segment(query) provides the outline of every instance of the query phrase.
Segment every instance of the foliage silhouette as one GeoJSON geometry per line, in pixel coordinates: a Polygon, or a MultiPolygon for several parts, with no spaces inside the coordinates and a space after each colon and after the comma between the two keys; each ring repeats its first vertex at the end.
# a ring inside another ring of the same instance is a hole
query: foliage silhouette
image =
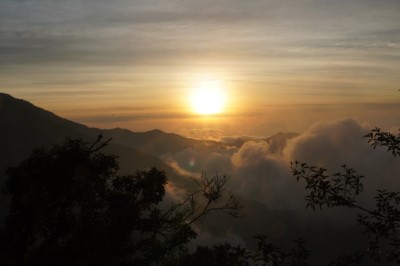
{"type": "Polygon", "coordinates": [[[251,250],[240,246],[232,246],[231,244],[227,243],[215,245],[211,247],[203,246],[198,246],[195,252],[191,254],[187,253],[174,260],[169,261],[166,265],[169,266],[177,265],[194,266],[201,266],[205,265],[212,266],[256,266],[260,265],[271,266],[304,266],[308,265],[309,251],[304,247],[305,242],[301,239],[295,240],[296,247],[288,251],[282,248],[282,247],[268,241],[266,236],[256,236],[257,242],[257,250],[251,250]]]}
{"type": "MultiPolygon", "coordinates": [[[[320,209],[325,206],[329,208],[334,207],[346,207],[352,209],[356,209],[361,212],[357,217],[357,221],[359,225],[363,226],[365,232],[368,236],[369,241],[367,250],[344,256],[334,261],[329,265],[345,265],[362,264],[368,259],[377,262],[385,261],[400,264],[400,193],[383,190],[377,190],[377,194],[374,198],[375,202],[375,208],[365,208],[357,203],[357,196],[363,191],[362,176],[357,174],[355,170],[344,165],[342,167],[344,171],[340,173],[336,173],[331,175],[327,174],[327,169],[313,166],[297,161],[291,164],[292,174],[296,177],[297,181],[304,180],[306,184],[305,189],[310,192],[305,198],[307,208],[320,209]]],[[[394,157],[400,155],[400,133],[397,137],[389,132],[382,132],[379,128],[375,128],[368,134],[363,137],[368,137],[368,141],[374,149],[379,146],[387,147],[388,152],[391,152],[394,157]]]]}
{"type": "Polygon", "coordinates": [[[229,195],[225,202],[224,196],[227,177],[218,176],[209,178],[203,175],[197,191],[188,194],[185,200],[164,210],[158,205],[164,198],[167,178],[164,172],[154,168],[124,176],[118,175],[118,165],[116,156],[103,154],[99,151],[111,140],[103,141],[101,136],[91,145],[80,139],[76,140],[68,139],[61,145],[54,145],[49,151],[43,148],[34,150],[29,158],[16,167],[7,169],[8,180],[4,191],[11,196],[10,213],[7,218],[4,232],[0,240],[0,258],[3,265],[157,265],[167,258],[171,258],[186,251],[186,244],[197,235],[190,225],[214,211],[222,211],[236,216],[240,205],[234,196],[229,195]],[[198,205],[203,207],[198,212],[198,205]],[[207,203],[201,205],[201,200],[207,203]]]}
{"type": "MultiPolygon", "coordinates": [[[[162,209],[159,204],[164,198],[167,178],[164,172],[154,168],[124,176],[118,175],[118,165],[116,156],[103,154],[99,151],[111,140],[103,141],[101,136],[91,145],[81,140],[67,140],[61,145],[55,145],[49,150],[35,149],[29,158],[16,167],[7,169],[9,179],[4,190],[11,196],[10,214],[6,222],[6,228],[0,232],[0,258],[3,265],[200,265],[296,265],[301,266],[308,265],[309,253],[301,239],[295,241],[296,247],[288,250],[268,241],[265,236],[256,236],[259,245],[255,251],[225,243],[211,247],[199,246],[194,253],[189,253],[185,245],[197,235],[191,226],[214,211],[221,211],[236,217],[241,207],[237,199],[225,190],[228,179],[226,175],[216,175],[209,178],[204,171],[199,179],[195,179],[197,189],[187,194],[183,200],[166,210],[162,209]]],[[[329,265],[363,265],[367,260],[400,263],[400,193],[378,190],[375,198],[375,208],[366,208],[356,201],[363,188],[362,181],[364,177],[345,164],[341,173],[329,174],[327,169],[297,162],[291,163],[292,172],[298,181],[304,180],[309,193],[306,197],[307,207],[316,210],[326,207],[344,207],[360,211],[357,220],[369,238],[368,249],[338,258],[329,265]]],[[[375,127],[366,137],[373,148],[384,146],[395,158],[400,153],[400,137],[375,127]]]]}
{"type": "Polygon", "coordinates": [[[385,132],[380,129],[381,128],[376,127],[370,131],[371,132],[363,137],[365,137],[369,138],[368,143],[372,144],[371,145],[374,149],[378,146],[380,146],[387,147],[387,151],[392,153],[393,157],[400,156],[400,128],[397,136],[389,132],[385,132]]]}

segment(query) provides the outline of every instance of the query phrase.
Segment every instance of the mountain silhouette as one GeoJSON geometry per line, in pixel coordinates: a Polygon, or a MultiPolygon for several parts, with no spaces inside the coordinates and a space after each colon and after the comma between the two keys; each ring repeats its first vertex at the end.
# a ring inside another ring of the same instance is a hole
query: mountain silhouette
{"type": "Polygon", "coordinates": [[[157,129],[146,132],[133,132],[126,129],[118,128],[114,129],[103,130],[104,135],[112,137],[114,141],[118,143],[158,157],[167,153],[175,153],[190,148],[197,149],[217,147],[223,144],[215,141],[202,140],[198,140],[184,137],[174,133],[167,133],[157,129]]]}
{"type": "MultiPolygon", "coordinates": [[[[7,167],[17,165],[23,160],[29,156],[33,149],[41,147],[49,147],[54,144],[60,144],[67,138],[82,138],[89,142],[95,141],[100,132],[106,140],[111,137],[113,139],[103,152],[117,155],[121,170],[121,174],[133,173],[137,170],[145,169],[153,166],[165,171],[170,180],[179,183],[183,183],[187,182],[186,178],[179,175],[169,166],[160,159],[156,157],[168,151],[175,152],[201,142],[196,140],[188,139],[175,134],[166,133],[159,130],[155,130],[141,133],[136,133],[123,129],[118,129],[104,130],[96,128],[91,128],[81,124],[73,122],[58,116],[53,113],[38,107],[24,100],[17,99],[7,94],[0,93],[0,186],[3,187],[5,180],[5,171],[7,167]]],[[[4,209],[7,203],[3,196],[0,196],[0,219],[4,218],[4,209]]]]}
{"type": "MultiPolygon", "coordinates": [[[[119,156],[121,171],[125,173],[153,166],[164,170],[173,177],[177,177],[174,171],[159,158],[165,153],[175,153],[190,148],[196,150],[211,151],[229,145],[233,145],[239,147],[250,139],[244,138],[236,138],[228,144],[214,141],[190,139],[173,133],[167,133],[157,129],[146,132],[134,132],[122,128],[107,129],[92,128],[60,117],[53,113],[36,106],[24,100],[15,98],[7,94],[0,93],[0,123],[1,127],[0,134],[0,186],[3,181],[4,170],[9,166],[14,166],[29,155],[34,148],[47,147],[64,141],[66,137],[73,138],[82,138],[89,142],[94,141],[100,133],[106,138],[112,138],[111,144],[106,148],[105,152],[113,153],[119,156]]],[[[278,133],[268,138],[263,140],[273,145],[276,150],[282,149],[288,139],[295,137],[297,133],[278,133]]]]}
{"type": "MultiPolygon", "coordinates": [[[[66,137],[73,138],[82,138],[89,142],[94,141],[101,132],[105,138],[113,137],[113,130],[103,130],[96,128],[91,128],[84,125],[67,120],[41,108],[35,106],[27,101],[16,99],[9,95],[0,93],[0,123],[2,126],[0,133],[0,145],[1,149],[0,156],[0,169],[3,170],[8,166],[14,165],[18,163],[29,155],[33,148],[43,147],[48,147],[53,144],[60,143],[64,141],[66,137]]],[[[105,151],[118,155],[122,159],[121,167],[124,172],[132,170],[132,168],[139,169],[153,166],[160,167],[166,170],[170,169],[161,160],[153,156],[124,145],[117,140],[113,140],[110,145],[105,151]],[[130,161],[130,164],[124,164],[123,161],[130,161]]],[[[142,137],[141,141],[145,141],[142,137]]]]}
{"type": "MultiPolygon", "coordinates": [[[[49,147],[54,144],[60,144],[67,138],[81,138],[88,142],[96,141],[98,135],[102,134],[105,139],[112,138],[110,144],[102,152],[118,155],[121,174],[126,174],[151,167],[155,167],[166,172],[170,181],[182,186],[193,185],[191,180],[178,174],[174,169],[162,161],[161,156],[168,153],[174,154],[189,148],[207,153],[232,145],[238,148],[250,139],[238,138],[230,143],[225,143],[214,141],[190,139],[173,133],[167,133],[157,129],[146,132],[134,132],[122,128],[107,129],[92,128],[66,119],[21,99],[17,99],[7,94],[0,93],[0,188],[6,180],[5,171],[7,167],[16,165],[29,156],[33,149],[41,147],[49,147]]],[[[287,139],[294,137],[295,133],[279,133],[263,140],[273,145],[275,150],[283,149],[287,139]]],[[[8,201],[0,194],[0,222],[4,216],[4,210],[8,201]]]]}

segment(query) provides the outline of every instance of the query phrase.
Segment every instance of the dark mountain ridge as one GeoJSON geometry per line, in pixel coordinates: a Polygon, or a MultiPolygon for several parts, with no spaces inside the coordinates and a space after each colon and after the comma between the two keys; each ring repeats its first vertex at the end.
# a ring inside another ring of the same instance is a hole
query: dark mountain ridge
{"type": "MultiPolygon", "coordinates": [[[[29,156],[33,149],[41,147],[49,147],[54,144],[60,144],[67,138],[81,138],[88,142],[94,142],[100,133],[105,139],[112,138],[111,143],[104,149],[105,153],[114,154],[119,157],[121,174],[133,173],[137,170],[155,167],[166,172],[170,180],[185,187],[191,180],[178,174],[175,170],[160,159],[162,155],[169,153],[173,154],[189,148],[207,153],[232,145],[220,142],[191,139],[172,133],[166,133],[157,129],[146,132],[134,132],[122,128],[107,129],[92,128],[60,117],[55,114],[21,99],[17,99],[7,94],[0,93],[0,188],[5,183],[5,171],[7,167],[16,165],[29,156]]],[[[267,139],[268,143],[276,144],[277,149],[282,148],[287,139],[294,136],[282,133],[267,139]]],[[[0,195],[0,221],[6,201],[0,195]]],[[[246,142],[241,141],[233,144],[238,148],[246,142]]]]}
{"type": "MultiPolygon", "coordinates": [[[[122,142],[118,141],[117,132],[130,132],[129,134],[141,136],[138,141],[132,142],[137,144],[149,142],[163,134],[169,135],[161,131],[153,131],[136,134],[127,130],[116,129],[114,130],[103,130],[96,128],[91,128],[84,125],[67,120],[34,105],[24,100],[18,99],[6,94],[0,92],[0,187],[3,187],[5,180],[5,171],[7,167],[16,165],[29,156],[33,149],[41,147],[49,147],[54,144],[60,144],[67,138],[81,138],[88,142],[93,142],[101,132],[105,139],[116,136],[104,150],[105,153],[118,155],[121,172],[123,174],[132,173],[137,170],[155,167],[166,172],[170,180],[179,183],[185,183],[186,179],[174,171],[171,167],[155,156],[133,148],[134,145],[126,145],[122,142]]],[[[6,201],[2,195],[0,195],[0,221],[4,213],[4,209],[6,205],[6,201]]],[[[178,139],[177,135],[172,136],[178,139]]],[[[166,137],[161,138],[167,141],[166,137]]],[[[136,139],[131,137],[129,139],[136,139]]]]}
{"type": "Polygon", "coordinates": [[[121,144],[158,157],[167,153],[175,153],[189,148],[216,147],[222,144],[214,141],[198,140],[184,137],[174,133],[167,133],[157,129],[145,132],[133,132],[126,129],[116,128],[114,129],[101,130],[105,136],[113,137],[113,141],[121,144]]]}
{"type": "Polygon", "coordinates": [[[135,160],[137,163],[145,161],[150,161],[153,163],[164,164],[156,157],[167,152],[175,152],[203,142],[197,140],[185,138],[176,134],[170,133],[166,133],[160,130],[154,130],[146,132],[132,132],[126,129],[105,129],[91,128],[81,124],[73,122],[58,116],[53,113],[38,107],[26,101],[14,98],[8,94],[0,93],[0,145],[1,149],[0,158],[0,168],[6,166],[11,165],[28,156],[32,149],[43,146],[49,146],[53,144],[62,142],[66,137],[73,138],[82,138],[88,141],[94,141],[100,133],[106,138],[113,138],[110,147],[115,147],[109,149],[118,151],[119,149],[129,150],[137,156],[142,156],[141,160],[135,160]]]}
{"type": "MultiPolygon", "coordinates": [[[[250,139],[238,138],[228,144],[220,142],[187,138],[174,133],[167,133],[157,129],[146,132],[133,132],[123,128],[107,129],[92,128],[66,119],[21,99],[17,99],[7,94],[0,93],[0,123],[1,127],[0,134],[0,176],[5,168],[16,164],[23,159],[27,157],[34,148],[60,143],[67,137],[72,138],[82,138],[89,142],[94,141],[100,133],[106,138],[112,138],[111,144],[105,151],[119,155],[121,163],[121,168],[123,172],[154,166],[173,172],[171,168],[159,159],[165,153],[175,153],[190,148],[198,150],[210,151],[232,145],[238,148],[250,139]]],[[[285,146],[287,139],[295,137],[297,133],[284,133],[280,132],[268,138],[260,140],[268,142],[277,152],[285,146]]]]}

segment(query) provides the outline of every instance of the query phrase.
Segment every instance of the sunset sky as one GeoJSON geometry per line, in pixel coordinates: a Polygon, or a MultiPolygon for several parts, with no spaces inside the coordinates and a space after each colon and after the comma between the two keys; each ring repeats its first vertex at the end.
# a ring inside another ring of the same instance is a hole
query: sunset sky
{"type": "Polygon", "coordinates": [[[246,135],[265,136],[280,131],[303,131],[313,123],[351,117],[365,123],[390,129],[398,128],[400,119],[400,0],[201,0],[172,0],[114,1],[74,0],[58,1],[36,0],[0,0],[0,91],[22,98],[65,118],[91,126],[104,128],[123,127],[137,132],[156,128],[193,137],[218,137],[224,135],[246,135]],[[215,114],[199,111],[193,102],[193,97],[207,103],[195,91],[208,86],[203,84],[210,84],[220,91],[223,103],[215,114]]]}

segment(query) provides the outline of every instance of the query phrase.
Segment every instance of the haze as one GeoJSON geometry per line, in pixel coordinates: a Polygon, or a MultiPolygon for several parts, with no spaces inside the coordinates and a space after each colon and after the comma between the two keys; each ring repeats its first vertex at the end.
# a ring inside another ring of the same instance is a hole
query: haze
{"type": "Polygon", "coordinates": [[[21,1],[0,0],[0,90],[26,100],[74,121],[102,128],[122,127],[137,131],[156,128],[193,137],[216,138],[227,135],[268,135],[278,131],[303,131],[315,122],[351,117],[363,122],[388,128],[399,124],[400,95],[398,91],[400,80],[400,2],[396,0],[364,0],[212,1],[173,0],[169,1],[47,1],[43,0],[21,1]],[[212,116],[193,114],[190,109],[190,95],[199,83],[211,80],[222,80],[229,97],[222,113],[212,116]]]}

